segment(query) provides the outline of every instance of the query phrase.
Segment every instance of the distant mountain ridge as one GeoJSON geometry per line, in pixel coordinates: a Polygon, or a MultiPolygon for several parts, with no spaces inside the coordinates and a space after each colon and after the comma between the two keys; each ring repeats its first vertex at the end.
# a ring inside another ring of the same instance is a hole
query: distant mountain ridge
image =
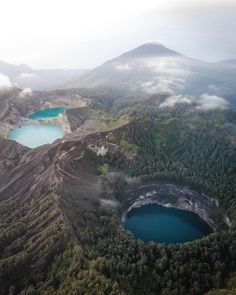
{"type": "Polygon", "coordinates": [[[158,42],[147,42],[117,57],[106,62],[69,83],[66,87],[79,88],[102,88],[111,87],[147,93],[168,92],[175,94],[179,94],[200,95],[204,93],[221,96],[225,96],[230,99],[235,96],[236,88],[235,82],[236,78],[236,70],[230,62],[216,63],[210,63],[202,61],[189,57],[183,55],[166,47],[158,42]]]}
{"type": "Polygon", "coordinates": [[[55,89],[66,83],[67,83],[76,77],[79,77],[87,72],[87,70],[83,69],[66,70],[62,69],[42,69],[36,70],[25,64],[15,65],[1,61],[0,62],[0,73],[8,77],[13,85],[22,88],[30,88],[33,90],[40,90],[55,89]]]}
{"type": "Polygon", "coordinates": [[[191,95],[198,96],[205,93],[223,97],[231,101],[236,105],[235,99],[236,87],[236,60],[227,60],[214,63],[210,63],[198,60],[184,55],[168,48],[156,41],[150,41],[144,43],[137,47],[114,58],[91,70],[76,69],[72,70],[55,69],[49,70],[40,69],[36,70],[24,64],[18,65],[13,65],[0,60],[0,73],[8,77],[13,85],[19,88],[30,88],[33,90],[48,90],[68,88],[111,88],[124,91],[124,93],[134,92],[151,94],[163,92],[167,92],[172,94],[191,95]]]}
{"type": "Polygon", "coordinates": [[[218,63],[227,64],[232,66],[236,66],[236,59],[231,59],[227,60],[223,60],[218,62],[218,63]]]}
{"type": "Polygon", "coordinates": [[[120,58],[137,58],[155,56],[182,56],[181,54],[166,47],[162,44],[158,42],[152,41],[148,42],[146,42],[136,48],[129,51],[121,55],[120,58]]]}

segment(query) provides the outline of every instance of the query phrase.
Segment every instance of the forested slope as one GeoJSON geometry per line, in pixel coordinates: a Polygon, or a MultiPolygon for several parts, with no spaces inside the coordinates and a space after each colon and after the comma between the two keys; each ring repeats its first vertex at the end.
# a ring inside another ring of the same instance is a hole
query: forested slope
{"type": "Polygon", "coordinates": [[[0,238],[0,273],[1,287],[0,294],[160,294],[164,295],[175,294],[203,294],[211,289],[222,289],[219,294],[233,294],[235,286],[234,280],[227,281],[236,270],[236,234],[235,230],[236,194],[236,163],[235,138],[228,130],[228,126],[235,125],[235,111],[198,112],[190,113],[188,109],[183,113],[177,111],[163,112],[147,109],[133,112],[129,124],[113,131],[94,134],[80,140],[61,142],[32,151],[27,150],[15,145],[10,148],[11,153],[5,153],[8,149],[2,147],[1,162],[5,176],[1,179],[0,198],[0,225],[2,230],[0,238]],[[231,228],[225,227],[201,240],[182,245],[146,244],[136,240],[124,230],[120,222],[121,206],[125,199],[122,193],[126,188],[126,177],[140,176],[143,181],[167,181],[190,186],[218,200],[220,208],[229,218],[232,223],[231,228]],[[118,180],[107,187],[106,176],[110,171],[120,174],[118,180]],[[115,206],[104,206],[101,202],[102,198],[110,198],[115,206]],[[15,155],[20,152],[20,159],[15,155]]]}

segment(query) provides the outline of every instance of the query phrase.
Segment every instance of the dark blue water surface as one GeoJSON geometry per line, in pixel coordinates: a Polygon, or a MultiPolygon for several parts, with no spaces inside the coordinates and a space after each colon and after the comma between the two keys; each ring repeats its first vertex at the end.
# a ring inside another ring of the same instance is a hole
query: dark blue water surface
{"type": "Polygon", "coordinates": [[[56,118],[59,114],[65,111],[65,108],[61,107],[57,107],[59,108],[53,108],[43,109],[36,112],[30,115],[29,118],[35,120],[43,120],[52,119],[56,118]]]}
{"type": "Polygon", "coordinates": [[[132,209],[127,215],[125,220],[124,227],[131,232],[132,232],[135,238],[143,240],[145,242],[153,241],[159,243],[181,243],[193,241],[201,238],[207,235],[212,232],[212,231],[208,224],[200,218],[197,214],[190,212],[173,208],[168,208],[154,204],[149,205],[145,205],[141,207],[132,209]]]}

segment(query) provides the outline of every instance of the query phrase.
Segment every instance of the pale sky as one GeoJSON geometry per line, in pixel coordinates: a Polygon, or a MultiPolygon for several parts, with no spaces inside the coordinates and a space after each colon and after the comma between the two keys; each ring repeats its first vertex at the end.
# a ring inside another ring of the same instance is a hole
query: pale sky
{"type": "Polygon", "coordinates": [[[0,20],[0,60],[17,64],[24,63],[36,68],[89,68],[94,67],[135,47],[147,40],[157,40],[170,48],[189,56],[209,61],[215,61],[223,59],[236,59],[236,0],[0,0],[1,15],[0,20]]]}

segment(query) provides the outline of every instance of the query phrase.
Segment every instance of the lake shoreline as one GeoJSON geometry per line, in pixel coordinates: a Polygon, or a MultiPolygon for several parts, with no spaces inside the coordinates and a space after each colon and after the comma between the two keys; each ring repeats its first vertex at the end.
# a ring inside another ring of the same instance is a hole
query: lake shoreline
{"type": "Polygon", "coordinates": [[[140,186],[135,189],[129,190],[127,191],[125,196],[126,200],[126,207],[122,214],[121,218],[121,222],[123,225],[127,214],[129,212],[133,209],[150,204],[156,204],[165,207],[178,209],[192,212],[196,214],[209,225],[212,230],[216,233],[218,226],[218,220],[223,220],[223,223],[228,226],[230,225],[227,216],[223,216],[223,215],[219,209],[217,202],[214,201],[208,197],[190,189],[186,187],[179,187],[175,185],[169,184],[149,184],[140,186]]]}
{"type": "Polygon", "coordinates": [[[68,120],[66,116],[66,108],[59,107],[55,108],[42,109],[33,113],[27,117],[18,122],[14,128],[11,128],[5,136],[6,139],[10,140],[14,140],[19,143],[30,148],[35,148],[45,144],[50,144],[58,139],[62,139],[66,134],[71,133],[71,131],[68,120]],[[37,137],[34,136],[37,132],[37,137]]]}

